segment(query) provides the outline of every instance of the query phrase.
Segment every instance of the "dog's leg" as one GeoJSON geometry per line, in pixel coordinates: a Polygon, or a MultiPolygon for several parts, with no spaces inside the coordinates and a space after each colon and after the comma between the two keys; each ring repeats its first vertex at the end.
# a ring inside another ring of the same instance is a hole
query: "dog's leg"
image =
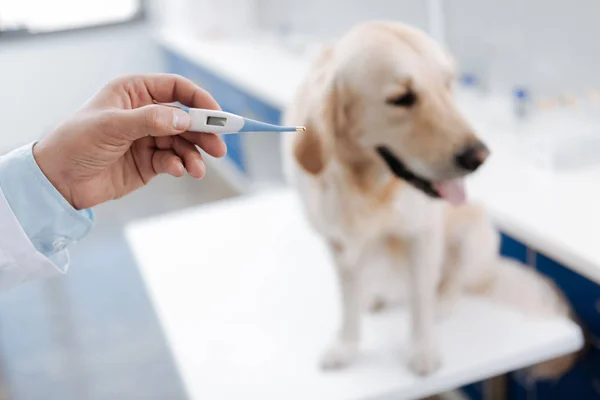
{"type": "Polygon", "coordinates": [[[459,300],[464,290],[465,282],[465,273],[464,268],[454,260],[447,260],[444,266],[446,270],[439,286],[436,312],[439,319],[444,318],[451,314],[459,300]]]}
{"type": "Polygon", "coordinates": [[[341,324],[332,345],[328,348],[323,357],[321,363],[322,369],[337,369],[342,368],[350,364],[356,356],[358,349],[358,345],[360,330],[360,298],[357,279],[358,269],[356,257],[348,258],[338,246],[333,246],[333,252],[335,257],[336,267],[341,294],[342,312],[341,324]]]}
{"type": "Polygon", "coordinates": [[[443,235],[438,231],[433,231],[429,234],[418,238],[414,242],[411,251],[411,263],[410,267],[411,281],[411,300],[412,334],[410,362],[411,370],[420,375],[428,375],[436,371],[440,365],[440,358],[437,341],[435,321],[437,305],[436,295],[443,257],[443,235]]]}

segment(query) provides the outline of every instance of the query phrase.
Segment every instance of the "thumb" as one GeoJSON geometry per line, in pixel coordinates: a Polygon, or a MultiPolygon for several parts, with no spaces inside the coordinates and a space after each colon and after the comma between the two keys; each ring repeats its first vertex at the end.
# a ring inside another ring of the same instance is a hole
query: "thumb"
{"type": "Polygon", "coordinates": [[[126,110],[122,112],[123,122],[123,128],[127,130],[134,140],[149,136],[159,137],[160,136],[169,136],[179,134],[184,132],[188,129],[191,122],[189,114],[179,108],[155,104],[131,110],[126,110]]]}

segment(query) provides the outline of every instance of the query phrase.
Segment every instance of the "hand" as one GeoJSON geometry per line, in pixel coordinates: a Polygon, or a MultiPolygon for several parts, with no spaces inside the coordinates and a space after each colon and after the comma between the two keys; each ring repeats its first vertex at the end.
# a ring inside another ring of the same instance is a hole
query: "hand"
{"type": "Polygon", "coordinates": [[[192,107],[218,110],[219,106],[210,94],[181,76],[164,74],[156,74],[121,78],[109,83],[77,112],[49,135],[40,140],[33,148],[34,157],[42,171],[54,186],[75,209],[84,209],[124,196],[148,183],[156,175],[166,173],[176,177],[184,176],[185,169],[193,178],[202,178],[205,173],[205,166],[197,146],[213,157],[223,157],[226,152],[226,146],[220,138],[214,134],[187,132],[191,120],[187,113],[174,107],[156,104],[176,102],[192,107]]]}

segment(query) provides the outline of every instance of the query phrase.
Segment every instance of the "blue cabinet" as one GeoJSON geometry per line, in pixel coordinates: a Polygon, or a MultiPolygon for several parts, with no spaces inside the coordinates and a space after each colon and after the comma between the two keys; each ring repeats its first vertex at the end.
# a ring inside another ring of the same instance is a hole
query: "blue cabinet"
{"type": "Polygon", "coordinates": [[[542,254],[536,254],[536,268],[542,273],[548,276],[559,286],[570,302],[575,312],[579,323],[589,334],[592,339],[592,344],[585,352],[572,370],[556,382],[541,382],[536,385],[536,398],[554,400],[573,398],[584,400],[600,399],[600,350],[596,347],[599,343],[597,339],[600,335],[600,286],[542,254]]]}
{"type": "Polygon", "coordinates": [[[513,400],[527,400],[531,399],[548,400],[568,400],[572,399],[581,400],[596,400],[600,399],[600,351],[596,348],[590,347],[582,356],[573,369],[556,381],[526,382],[522,374],[516,373],[511,374],[508,384],[508,399],[513,400]]]}
{"type": "Polygon", "coordinates": [[[521,262],[525,264],[527,263],[527,256],[528,250],[526,246],[522,243],[502,233],[501,238],[501,245],[500,252],[503,257],[514,259],[521,262]]]}
{"type": "Polygon", "coordinates": [[[537,254],[536,268],[542,273],[550,277],[561,289],[565,294],[573,307],[580,323],[591,334],[600,339],[600,286],[556,262],[543,255],[537,254]]]}
{"type": "Polygon", "coordinates": [[[460,389],[462,393],[466,397],[471,400],[484,400],[485,396],[484,395],[485,386],[485,382],[478,382],[465,386],[460,389]]]}
{"type": "Polygon", "coordinates": [[[587,400],[600,399],[600,350],[591,347],[582,357],[574,368],[570,371],[557,382],[541,382],[536,385],[536,395],[537,399],[557,400],[568,399],[587,400]]]}
{"type": "MultiPolygon", "coordinates": [[[[574,399],[581,400],[600,399],[600,349],[591,345],[583,354],[573,369],[556,381],[527,382],[519,372],[510,374],[508,385],[508,398],[512,400],[545,399],[550,400],[574,399]]],[[[569,301],[575,312],[579,324],[594,338],[600,337],[600,286],[544,255],[539,253],[535,253],[535,267],[538,271],[552,279],[563,292],[569,301]]],[[[599,342],[596,338],[591,341],[597,346],[599,342]]]]}

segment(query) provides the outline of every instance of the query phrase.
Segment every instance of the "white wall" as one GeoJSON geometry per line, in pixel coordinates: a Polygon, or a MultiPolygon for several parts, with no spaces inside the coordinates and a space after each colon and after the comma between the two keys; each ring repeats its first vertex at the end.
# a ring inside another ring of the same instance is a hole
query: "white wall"
{"type": "Polygon", "coordinates": [[[259,0],[259,18],[261,23],[269,29],[278,30],[290,29],[297,32],[323,38],[330,38],[338,36],[358,22],[374,19],[388,19],[406,22],[424,29],[428,29],[428,1],[421,0],[287,0],[259,0]]]}
{"type": "Polygon", "coordinates": [[[596,0],[498,0],[492,1],[470,0],[445,0],[447,41],[451,49],[465,66],[479,68],[473,64],[488,62],[495,63],[500,60],[492,77],[498,84],[510,86],[515,84],[524,83],[549,95],[555,95],[567,92],[584,93],[589,86],[600,88],[600,45],[598,41],[600,30],[598,19],[600,12],[600,2],[596,0]],[[497,41],[504,41],[507,45],[497,46],[497,41]]]}
{"type": "Polygon", "coordinates": [[[145,72],[157,72],[163,69],[159,50],[152,41],[150,28],[144,24],[139,23],[117,27],[46,36],[0,41],[0,154],[18,145],[32,141],[49,131],[64,118],[74,111],[110,79],[123,74],[145,72]]]}
{"type": "MultiPolygon", "coordinates": [[[[600,89],[600,46],[598,42],[600,27],[597,20],[600,13],[600,0],[440,0],[445,11],[445,41],[466,71],[477,73],[497,89],[507,92],[516,85],[526,85],[539,94],[546,96],[552,96],[571,92],[582,95],[590,88],[600,89]]],[[[335,37],[359,21],[382,18],[403,21],[425,29],[429,29],[428,8],[431,2],[424,0],[258,0],[260,5],[260,20],[263,25],[270,29],[282,31],[289,29],[323,38],[335,37]]]]}

